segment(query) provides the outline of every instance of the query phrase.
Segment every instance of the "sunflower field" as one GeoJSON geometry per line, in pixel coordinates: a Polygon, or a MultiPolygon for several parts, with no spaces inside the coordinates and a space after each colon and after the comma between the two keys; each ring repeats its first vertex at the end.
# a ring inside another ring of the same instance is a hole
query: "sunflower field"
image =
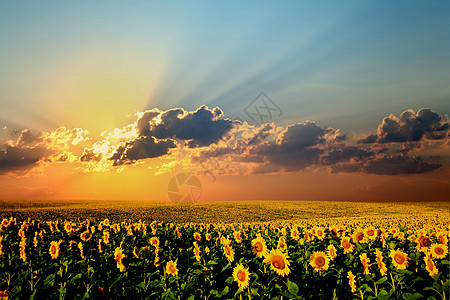
{"type": "Polygon", "coordinates": [[[448,299],[449,285],[449,225],[447,217],[407,218],[341,219],[332,224],[322,220],[278,221],[258,223],[181,223],[114,220],[64,220],[42,221],[30,219],[20,220],[13,217],[3,219],[0,226],[0,299],[109,299],[126,298],[147,299],[442,299],[448,299]]]}

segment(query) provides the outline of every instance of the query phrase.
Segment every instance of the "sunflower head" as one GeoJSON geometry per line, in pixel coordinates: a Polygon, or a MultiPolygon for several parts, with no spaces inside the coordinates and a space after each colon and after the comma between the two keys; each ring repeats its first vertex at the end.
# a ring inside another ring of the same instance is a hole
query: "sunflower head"
{"type": "Polygon", "coordinates": [[[408,262],[408,256],[402,250],[398,249],[396,250],[391,250],[390,255],[391,259],[392,257],[392,262],[397,269],[406,269],[409,263],[408,262]]]}
{"type": "Polygon", "coordinates": [[[310,265],[317,271],[328,270],[329,266],[330,259],[329,259],[328,255],[321,251],[317,251],[313,253],[310,259],[310,265]]]}
{"type": "Polygon", "coordinates": [[[447,257],[448,253],[448,246],[443,244],[433,244],[430,249],[431,255],[432,257],[440,259],[447,257]]]}
{"type": "Polygon", "coordinates": [[[177,264],[178,263],[171,260],[167,263],[166,268],[166,272],[168,275],[177,276],[178,274],[177,264]]]}
{"type": "Polygon", "coordinates": [[[252,250],[255,255],[261,258],[264,256],[267,251],[266,243],[264,239],[264,237],[263,239],[259,233],[258,233],[256,238],[252,240],[252,250]]]}
{"type": "Polygon", "coordinates": [[[290,271],[289,267],[290,263],[288,259],[289,258],[287,254],[278,249],[272,249],[270,252],[265,255],[264,263],[270,263],[270,268],[274,271],[279,275],[283,277],[285,275],[289,275],[290,271]]]}
{"type": "Polygon", "coordinates": [[[250,274],[248,270],[248,268],[243,268],[245,267],[241,264],[238,264],[233,270],[233,274],[232,274],[234,279],[238,284],[239,288],[245,289],[246,288],[249,286],[249,280],[250,274]]]}

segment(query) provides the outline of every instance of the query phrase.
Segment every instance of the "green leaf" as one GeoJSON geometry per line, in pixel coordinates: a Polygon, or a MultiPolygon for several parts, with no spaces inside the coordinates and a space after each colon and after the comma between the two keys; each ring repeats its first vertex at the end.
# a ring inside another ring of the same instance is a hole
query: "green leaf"
{"type": "Polygon", "coordinates": [[[442,292],[443,288],[442,287],[439,283],[435,282],[434,281],[433,287],[440,292],[442,292]]]}
{"type": "Polygon", "coordinates": [[[225,271],[226,270],[231,267],[231,263],[229,263],[223,267],[221,273],[225,271]]]}
{"type": "Polygon", "coordinates": [[[378,292],[377,299],[380,300],[385,300],[389,298],[389,294],[385,291],[387,290],[382,289],[378,292]]]}
{"type": "Polygon", "coordinates": [[[44,281],[44,286],[53,286],[54,282],[55,274],[51,274],[45,278],[44,281]]]}
{"type": "Polygon", "coordinates": [[[221,296],[226,295],[229,291],[229,287],[227,286],[221,291],[219,296],[221,296]]]}
{"type": "Polygon", "coordinates": [[[81,278],[82,276],[82,274],[80,273],[78,274],[75,275],[75,276],[68,280],[68,284],[73,284],[74,282],[75,281],[81,278]]]}
{"type": "Polygon", "coordinates": [[[145,288],[145,283],[143,282],[140,283],[135,286],[135,287],[143,289],[145,288]]]}
{"type": "Polygon", "coordinates": [[[234,280],[235,279],[231,276],[229,277],[224,281],[228,284],[232,284],[234,280]]]}
{"type": "Polygon", "coordinates": [[[418,299],[423,298],[423,295],[422,295],[418,293],[413,293],[415,294],[409,293],[405,293],[403,294],[402,295],[403,299],[408,300],[414,300],[418,299]]]}
{"type": "Polygon", "coordinates": [[[299,289],[298,285],[296,283],[289,281],[287,282],[287,286],[289,293],[290,293],[295,296],[297,296],[299,289]]]}
{"type": "Polygon", "coordinates": [[[385,282],[386,280],[387,282],[387,277],[385,276],[383,277],[374,283],[377,285],[378,285],[385,282]]]}
{"type": "Polygon", "coordinates": [[[442,265],[450,265],[450,261],[448,260],[441,260],[442,265]]]}
{"type": "Polygon", "coordinates": [[[234,295],[234,298],[236,298],[236,296],[242,292],[243,292],[243,289],[241,288],[240,287],[234,295]]]}

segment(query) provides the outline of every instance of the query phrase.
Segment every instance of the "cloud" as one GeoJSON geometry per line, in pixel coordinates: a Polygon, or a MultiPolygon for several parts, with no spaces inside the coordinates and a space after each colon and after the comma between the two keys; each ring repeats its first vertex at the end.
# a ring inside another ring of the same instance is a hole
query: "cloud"
{"type": "Polygon", "coordinates": [[[419,174],[429,172],[440,168],[442,165],[438,163],[430,163],[425,161],[420,157],[412,157],[401,155],[394,155],[392,156],[382,155],[371,159],[369,159],[353,163],[348,163],[332,165],[331,168],[331,173],[362,173],[380,175],[391,175],[414,174],[419,174]]]}
{"type": "MultiPolygon", "coordinates": [[[[298,172],[308,168],[326,167],[333,173],[359,173],[383,175],[418,174],[434,171],[442,167],[441,163],[427,162],[424,157],[407,155],[412,150],[421,151],[425,146],[420,142],[410,141],[400,144],[404,147],[398,149],[382,147],[372,148],[360,142],[356,145],[337,129],[318,126],[315,122],[307,121],[307,122],[290,125],[274,133],[276,126],[272,124],[266,124],[259,127],[253,127],[243,123],[230,132],[224,146],[208,148],[192,158],[192,163],[203,163],[209,160],[220,160],[231,156],[233,160],[249,166],[253,174],[292,172],[298,172]],[[250,136],[250,138],[238,140],[241,143],[231,142],[233,138],[239,131],[241,136],[250,136]],[[244,126],[247,134],[241,132],[244,126]]],[[[404,123],[408,120],[416,139],[421,129],[421,137],[426,138],[447,135],[447,126],[443,119],[431,110],[423,109],[416,114],[409,110],[402,114],[400,119],[404,123]]],[[[393,139],[391,134],[383,134],[385,142],[389,138],[393,139]]],[[[397,131],[402,132],[406,131],[406,124],[397,131]]],[[[387,132],[385,126],[378,132],[387,132]]],[[[218,173],[230,173],[219,169],[218,173]]],[[[385,119],[383,125],[391,122],[385,119]]]]}
{"type": "Polygon", "coordinates": [[[47,148],[43,146],[30,147],[10,146],[6,146],[6,148],[0,151],[0,174],[3,174],[12,172],[24,174],[25,173],[34,167],[37,166],[40,161],[54,153],[54,151],[47,148]]]}
{"type": "Polygon", "coordinates": [[[125,164],[131,164],[139,160],[149,158],[153,158],[157,157],[162,156],[168,153],[170,148],[175,148],[176,146],[175,142],[170,139],[166,139],[158,140],[151,136],[146,136],[144,137],[140,137],[136,139],[126,143],[123,145],[118,147],[116,151],[109,159],[114,161],[114,166],[117,166],[125,164]]]}
{"type": "Polygon", "coordinates": [[[431,109],[423,108],[416,113],[412,110],[406,110],[397,117],[392,114],[389,117],[385,117],[382,122],[378,127],[376,134],[372,133],[358,140],[358,143],[368,144],[375,143],[389,143],[410,142],[419,141],[424,139],[433,140],[440,140],[445,138],[450,127],[448,116],[441,116],[431,109]]]}
{"type": "Polygon", "coordinates": [[[137,113],[134,122],[101,134],[102,139],[92,140],[87,137],[88,132],[79,128],[69,129],[60,127],[50,132],[40,132],[34,135],[28,128],[19,132],[16,141],[9,141],[0,146],[0,174],[25,173],[32,169],[58,162],[80,162],[78,169],[84,172],[118,170],[153,158],[164,157],[165,161],[162,166],[155,168],[157,174],[164,173],[178,166],[182,166],[192,171],[214,172],[218,174],[259,174],[293,172],[299,172],[308,168],[326,168],[332,173],[356,173],[385,175],[420,174],[433,171],[442,167],[443,148],[449,145],[449,126],[448,117],[440,116],[430,109],[421,109],[416,113],[412,110],[407,110],[398,117],[391,115],[383,119],[376,133],[369,134],[359,139],[350,139],[338,129],[320,126],[314,122],[310,121],[285,126],[278,126],[273,123],[252,126],[245,122],[223,118],[223,111],[218,107],[210,109],[205,105],[194,111],[187,111],[181,108],[176,108],[163,111],[157,108],[137,113]],[[75,146],[85,141],[93,144],[82,149],[79,157],[73,154],[75,146]],[[427,161],[433,156],[433,162],[427,161]]]}
{"type": "Polygon", "coordinates": [[[70,130],[62,126],[51,132],[41,132],[34,134],[28,129],[22,130],[16,142],[8,141],[0,146],[0,174],[20,175],[24,175],[34,168],[38,167],[45,167],[48,163],[63,162],[72,162],[77,159],[69,149],[71,145],[75,145],[87,139],[87,131],[83,130],[79,128],[75,128],[70,130]]]}
{"type": "Polygon", "coordinates": [[[140,136],[152,136],[158,139],[164,139],[168,138],[182,140],[186,142],[189,148],[202,147],[218,142],[222,137],[225,134],[231,129],[232,125],[240,121],[232,121],[228,119],[219,119],[223,115],[223,111],[217,107],[211,110],[206,106],[202,106],[195,111],[188,112],[180,108],[171,109],[164,112],[153,110],[145,112],[138,121],[137,125],[140,136]]]}

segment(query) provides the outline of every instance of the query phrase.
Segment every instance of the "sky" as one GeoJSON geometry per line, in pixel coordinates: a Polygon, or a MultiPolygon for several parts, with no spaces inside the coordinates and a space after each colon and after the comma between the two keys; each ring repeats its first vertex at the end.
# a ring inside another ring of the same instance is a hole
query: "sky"
{"type": "Polygon", "coordinates": [[[168,200],[169,183],[179,173],[197,177],[201,185],[201,197],[195,201],[232,200],[283,200],[418,201],[448,200],[450,171],[449,113],[450,109],[450,3],[446,1],[280,1],[189,1],[0,1],[0,199],[45,199],[168,200]]]}

